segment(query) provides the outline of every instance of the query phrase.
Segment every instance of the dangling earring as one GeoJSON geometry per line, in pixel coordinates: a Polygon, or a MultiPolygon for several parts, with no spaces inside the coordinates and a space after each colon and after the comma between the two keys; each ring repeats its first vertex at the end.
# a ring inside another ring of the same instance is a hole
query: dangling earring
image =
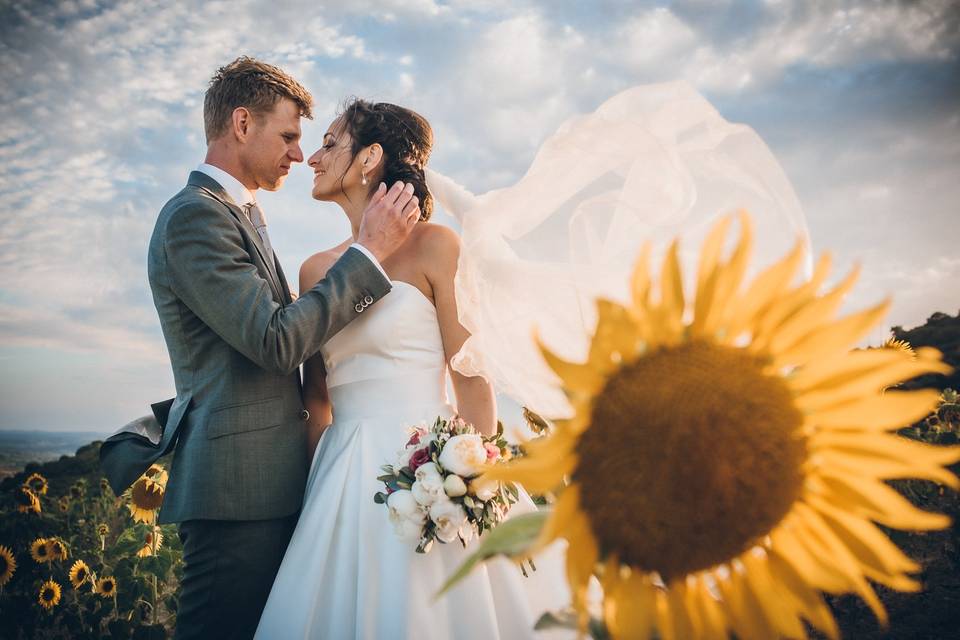
{"type": "Polygon", "coordinates": [[[362,172],[362,177],[361,184],[364,185],[364,186],[368,184],[368,182],[365,173],[362,172]]]}

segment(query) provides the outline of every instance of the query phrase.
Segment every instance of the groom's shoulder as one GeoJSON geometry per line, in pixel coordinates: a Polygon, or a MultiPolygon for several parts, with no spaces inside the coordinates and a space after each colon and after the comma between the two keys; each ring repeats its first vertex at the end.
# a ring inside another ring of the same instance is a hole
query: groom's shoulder
{"type": "Polygon", "coordinates": [[[168,200],[161,209],[157,222],[158,226],[165,226],[174,223],[183,223],[187,219],[192,219],[198,217],[221,217],[225,219],[229,217],[229,210],[227,206],[204,189],[188,184],[168,200]]]}

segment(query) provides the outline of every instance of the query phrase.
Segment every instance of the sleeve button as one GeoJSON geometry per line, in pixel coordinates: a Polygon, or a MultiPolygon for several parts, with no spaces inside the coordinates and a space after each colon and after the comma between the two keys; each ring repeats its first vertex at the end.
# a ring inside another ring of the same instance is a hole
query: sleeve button
{"type": "Polygon", "coordinates": [[[357,303],[354,308],[357,313],[359,313],[363,311],[364,307],[359,303],[357,303]]]}
{"type": "Polygon", "coordinates": [[[371,295],[366,295],[363,301],[366,305],[371,305],[374,301],[374,300],[371,295]]]}
{"type": "Polygon", "coordinates": [[[305,421],[309,419],[310,415],[309,411],[305,409],[303,409],[300,413],[300,418],[305,421]]]}

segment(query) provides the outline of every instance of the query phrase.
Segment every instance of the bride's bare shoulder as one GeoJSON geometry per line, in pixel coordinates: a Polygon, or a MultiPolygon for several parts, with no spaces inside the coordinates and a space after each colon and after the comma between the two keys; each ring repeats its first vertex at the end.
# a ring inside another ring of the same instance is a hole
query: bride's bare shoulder
{"type": "Polygon", "coordinates": [[[316,253],[309,257],[302,263],[299,274],[300,291],[302,292],[310,288],[325,276],[327,272],[349,247],[353,240],[348,239],[336,246],[316,253]]]}
{"type": "Polygon", "coordinates": [[[460,250],[460,238],[456,231],[444,225],[427,222],[419,222],[412,232],[416,254],[426,274],[435,276],[447,274],[451,276],[455,272],[460,250]]]}

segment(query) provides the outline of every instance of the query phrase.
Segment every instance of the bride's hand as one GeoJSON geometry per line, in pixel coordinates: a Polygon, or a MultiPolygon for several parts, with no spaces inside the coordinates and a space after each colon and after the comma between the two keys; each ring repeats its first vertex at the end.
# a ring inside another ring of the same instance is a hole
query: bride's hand
{"type": "Polygon", "coordinates": [[[397,182],[387,191],[385,183],[381,183],[364,212],[361,222],[357,241],[372,253],[381,263],[403,243],[420,217],[419,200],[414,194],[414,185],[397,182]]]}

